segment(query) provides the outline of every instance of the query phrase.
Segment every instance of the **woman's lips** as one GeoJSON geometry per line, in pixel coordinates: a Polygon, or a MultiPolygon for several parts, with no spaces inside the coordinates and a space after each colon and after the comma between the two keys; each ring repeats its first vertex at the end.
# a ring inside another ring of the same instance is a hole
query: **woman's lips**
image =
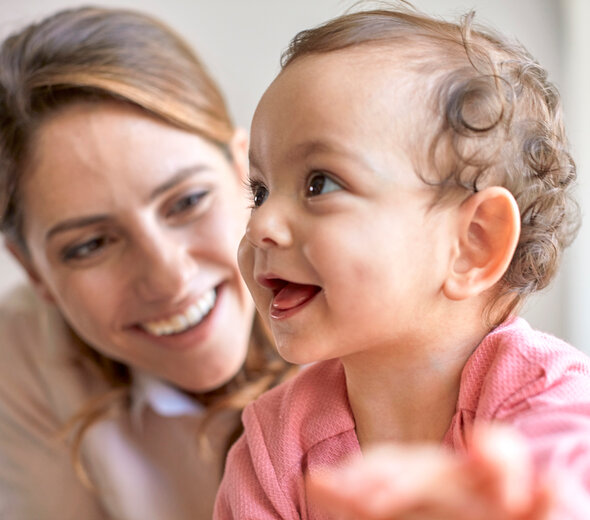
{"type": "Polygon", "coordinates": [[[212,288],[191,305],[183,312],[160,320],[147,322],[140,325],[146,332],[155,336],[160,336],[178,334],[186,331],[201,323],[213,308],[217,299],[216,288],[212,288]]]}
{"type": "MultiPolygon", "coordinates": [[[[178,351],[191,350],[200,347],[220,326],[223,327],[223,314],[227,304],[226,300],[227,294],[226,287],[223,283],[214,288],[215,298],[212,307],[201,318],[198,322],[196,320],[186,328],[176,329],[176,331],[166,331],[162,329],[150,333],[142,324],[137,324],[131,328],[132,330],[140,333],[144,338],[148,338],[150,345],[155,345],[159,347],[178,351]]],[[[202,296],[198,301],[207,300],[210,296],[206,297],[202,296]]],[[[201,312],[207,310],[204,307],[201,312]]],[[[197,318],[196,313],[193,319],[197,318]]]]}

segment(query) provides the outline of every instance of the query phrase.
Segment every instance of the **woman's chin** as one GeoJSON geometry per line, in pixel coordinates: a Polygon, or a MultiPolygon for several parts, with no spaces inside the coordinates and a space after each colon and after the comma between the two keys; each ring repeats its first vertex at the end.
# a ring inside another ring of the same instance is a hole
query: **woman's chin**
{"type": "Polygon", "coordinates": [[[202,370],[196,370],[191,374],[180,374],[176,377],[169,379],[172,383],[188,392],[197,393],[205,393],[216,390],[231,381],[240,371],[245,360],[245,353],[243,358],[238,360],[234,359],[228,360],[224,365],[209,369],[205,372],[202,370]]]}

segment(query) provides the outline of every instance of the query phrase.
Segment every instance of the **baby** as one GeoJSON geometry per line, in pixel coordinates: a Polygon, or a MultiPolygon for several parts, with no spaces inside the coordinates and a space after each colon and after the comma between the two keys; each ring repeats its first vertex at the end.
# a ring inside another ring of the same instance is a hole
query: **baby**
{"type": "Polygon", "coordinates": [[[245,432],[230,453],[216,507],[216,519],[327,519],[326,503],[337,518],[530,519],[587,519],[590,514],[590,359],[562,341],[533,329],[516,313],[527,295],[546,286],[555,273],[562,250],[571,242],[578,227],[578,208],[570,194],[576,176],[563,128],[559,95],[544,71],[522,47],[486,30],[473,28],[471,14],[455,25],[411,10],[386,9],[348,14],[296,36],[283,58],[283,67],[258,104],[252,126],[250,168],[252,215],[239,252],[240,268],[261,314],[272,331],[280,354],[290,362],[311,365],[295,379],[269,392],[243,412],[245,432]]]}

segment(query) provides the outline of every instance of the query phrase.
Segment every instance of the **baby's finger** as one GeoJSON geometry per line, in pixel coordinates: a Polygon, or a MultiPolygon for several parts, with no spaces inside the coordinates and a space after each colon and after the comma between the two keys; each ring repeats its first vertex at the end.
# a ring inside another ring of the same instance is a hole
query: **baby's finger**
{"type": "Polygon", "coordinates": [[[534,503],[532,462],[526,445],[517,433],[505,427],[485,425],[474,430],[470,446],[469,454],[474,473],[481,475],[482,492],[487,492],[492,500],[497,500],[498,504],[509,513],[517,515],[529,511],[534,503]]]}
{"type": "Polygon", "coordinates": [[[308,478],[308,493],[320,504],[333,510],[338,507],[342,512],[354,511],[356,518],[384,519],[395,518],[405,518],[412,511],[412,518],[425,506],[447,501],[449,496],[457,494],[448,488],[455,485],[455,479],[449,477],[461,468],[453,457],[437,448],[429,446],[413,447],[399,447],[388,445],[367,450],[364,458],[353,459],[343,466],[329,471],[317,472],[308,478]]]}

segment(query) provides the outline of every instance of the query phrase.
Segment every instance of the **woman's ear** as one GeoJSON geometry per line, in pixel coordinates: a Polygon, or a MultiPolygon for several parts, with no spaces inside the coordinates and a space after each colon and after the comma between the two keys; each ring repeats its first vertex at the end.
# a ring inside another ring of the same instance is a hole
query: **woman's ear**
{"type": "Polygon", "coordinates": [[[461,300],[480,294],[495,285],[505,273],[511,261],[519,239],[520,231],[520,213],[513,195],[503,187],[493,186],[474,194],[464,201],[459,209],[457,244],[449,273],[443,287],[444,295],[453,300],[461,300]]]}
{"type": "Polygon", "coordinates": [[[243,129],[237,128],[234,133],[229,145],[234,165],[240,179],[244,181],[247,179],[248,173],[248,167],[249,163],[248,158],[248,153],[249,141],[247,132],[243,129]]]}
{"type": "Polygon", "coordinates": [[[25,271],[31,284],[39,296],[48,303],[54,304],[55,300],[48,287],[36,271],[28,254],[17,244],[10,240],[5,240],[5,245],[7,249],[25,271]]]}

